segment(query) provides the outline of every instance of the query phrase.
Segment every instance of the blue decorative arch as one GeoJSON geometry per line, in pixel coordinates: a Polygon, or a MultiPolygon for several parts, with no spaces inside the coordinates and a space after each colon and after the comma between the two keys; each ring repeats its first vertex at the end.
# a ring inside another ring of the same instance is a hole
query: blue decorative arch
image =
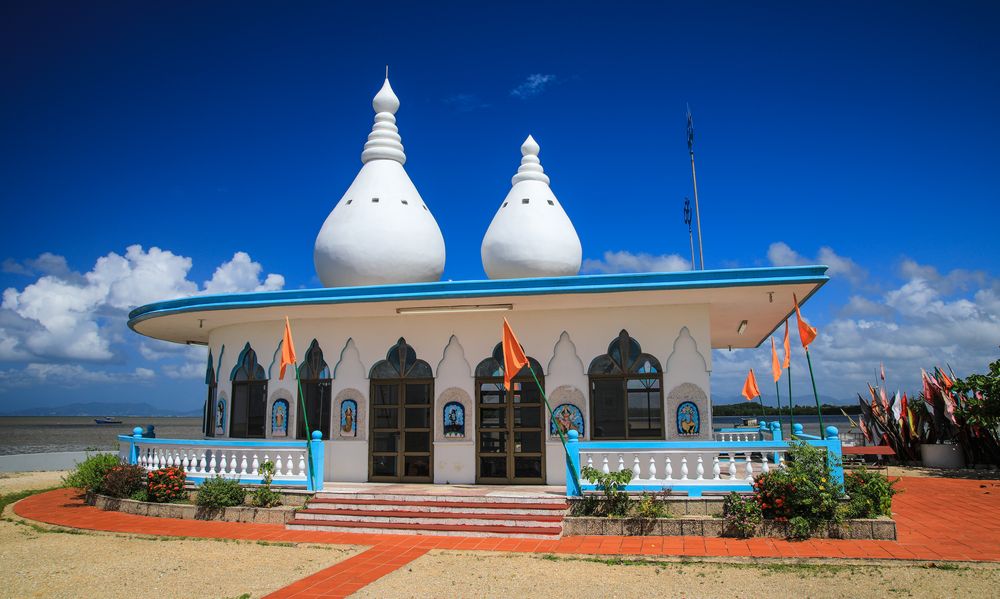
{"type": "Polygon", "coordinates": [[[231,372],[230,380],[237,380],[238,375],[242,377],[242,380],[267,380],[268,376],[265,370],[258,362],[256,353],[252,348],[248,341],[238,357],[231,372]]]}
{"type": "Polygon", "coordinates": [[[283,437],[287,436],[288,431],[289,403],[286,399],[278,399],[272,403],[271,428],[271,437],[283,437]]]}
{"type": "Polygon", "coordinates": [[[685,401],[678,405],[676,418],[677,430],[678,434],[682,436],[690,436],[699,434],[700,430],[700,419],[699,410],[696,404],[690,401],[685,401]]]}

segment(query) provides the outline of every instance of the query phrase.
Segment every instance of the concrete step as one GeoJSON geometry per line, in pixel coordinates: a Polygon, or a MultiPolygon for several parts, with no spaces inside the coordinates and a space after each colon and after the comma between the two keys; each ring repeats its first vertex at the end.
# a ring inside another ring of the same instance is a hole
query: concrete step
{"type": "Polygon", "coordinates": [[[369,534],[398,534],[479,537],[529,538],[540,539],[558,539],[561,533],[561,526],[555,527],[521,526],[515,527],[488,525],[448,524],[422,524],[383,522],[352,522],[300,519],[301,513],[285,527],[290,530],[305,530],[369,534]]]}
{"type": "Polygon", "coordinates": [[[547,516],[507,514],[474,514],[458,512],[371,511],[367,510],[310,508],[297,513],[296,519],[322,521],[356,522],[360,524],[376,522],[391,523],[424,524],[480,525],[487,526],[552,528],[561,529],[562,523],[562,516],[545,515],[547,516]]]}
{"type": "Polygon", "coordinates": [[[502,504],[531,505],[554,505],[566,508],[566,499],[562,496],[530,493],[518,494],[466,495],[437,495],[418,493],[400,493],[396,492],[389,494],[359,491],[324,491],[316,493],[313,501],[330,499],[373,500],[386,502],[447,503],[476,503],[492,505],[502,504]]]}
{"type": "Polygon", "coordinates": [[[494,514],[499,513],[517,515],[562,515],[568,506],[564,501],[560,503],[493,503],[474,501],[471,497],[469,501],[396,501],[376,499],[330,498],[316,497],[309,502],[309,507],[333,509],[349,509],[375,511],[404,511],[433,513],[458,511],[469,514],[494,514]]]}

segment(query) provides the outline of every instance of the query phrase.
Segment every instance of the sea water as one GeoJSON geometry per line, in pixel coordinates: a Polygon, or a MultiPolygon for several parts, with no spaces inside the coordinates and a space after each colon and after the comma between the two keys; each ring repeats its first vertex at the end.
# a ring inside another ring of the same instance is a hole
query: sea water
{"type": "Polygon", "coordinates": [[[122,417],[122,424],[96,424],[93,417],[61,416],[40,417],[0,417],[0,455],[97,450],[116,450],[118,445],[117,435],[131,435],[134,428],[138,426],[145,430],[148,425],[153,425],[156,435],[161,438],[202,439],[201,418],[145,417],[122,417]]]}

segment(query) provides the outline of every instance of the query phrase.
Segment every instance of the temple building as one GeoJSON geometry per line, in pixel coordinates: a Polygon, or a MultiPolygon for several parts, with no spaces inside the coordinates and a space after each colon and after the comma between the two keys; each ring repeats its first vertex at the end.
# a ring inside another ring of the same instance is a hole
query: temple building
{"type": "Polygon", "coordinates": [[[804,301],[827,281],[825,266],[598,275],[579,275],[583,250],[571,219],[572,197],[564,207],[540,161],[541,146],[529,135],[520,148],[521,160],[509,190],[486,228],[489,213],[484,209],[481,254],[486,280],[442,281],[446,245],[430,204],[423,199],[404,168],[406,157],[394,116],[401,105],[387,78],[374,100],[375,121],[362,153],[359,173],[318,230],[312,259],[323,288],[190,297],[145,305],[130,313],[129,327],[142,335],[171,342],[208,345],[204,436],[234,439],[306,439],[308,429],[321,431],[324,449],[324,480],[501,484],[563,484],[567,474],[557,429],[577,431],[581,439],[634,441],[712,439],[711,349],[758,347],[790,313],[793,292],[804,301]],[[500,335],[505,316],[516,332],[539,382],[524,368],[509,395],[504,390],[500,335]],[[294,333],[301,374],[301,395],[294,376],[277,377],[285,317],[294,333]],[[553,411],[546,409],[538,384],[543,387],[553,411]]]}

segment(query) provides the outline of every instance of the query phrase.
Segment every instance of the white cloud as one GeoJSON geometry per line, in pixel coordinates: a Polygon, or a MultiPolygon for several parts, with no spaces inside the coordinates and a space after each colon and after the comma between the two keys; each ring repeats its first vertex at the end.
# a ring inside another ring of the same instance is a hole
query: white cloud
{"type": "Polygon", "coordinates": [[[552,74],[543,74],[538,73],[528,75],[525,80],[510,91],[511,95],[518,98],[525,99],[541,94],[547,86],[556,80],[556,76],[552,74]]]}
{"type": "Polygon", "coordinates": [[[812,264],[824,264],[828,266],[827,274],[832,277],[844,277],[854,285],[860,285],[869,274],[851,259],[838,255],[832,248],[825,246],[820,248],[815,259],[811,259],[802,255],[783,242],[773,242],[768,248],[767,257],[772,266],[796,266],[812,264]]]}
{"type": "MultiPolygon", "coordinates": [[[[48,272],[20,290],[12,287],[5,290],[0,308],[0,360],[42,362],[54,360],[107,361],[115,358],[115,346],[123,341],[123,324],[128,310],[146,303],[203,293],[274,290],[284,287],[284,277],[270,273],[261,281],[262,266],[243,252],[237,252],[231,260],[219,266],[203,290],[187,277],[192,265],[192,259],[155,247],[145,251],[139,244],[127,247],[124,256],[113,252],[99,258],[92,269],[84,274],[74,273],[65,268],[66,260],[53,254],[44,254],[30,263],[35,270],[48,272]]],[[[151,359],[155,352],[169,351],[143,344],[139,352],[151,359]]]]}
{"type": "Polygon", "coordinates": [[[84,367],[78,364],[36,363],[30,363],[22,369],[12,369],[0,370],[0,388],[21,388],[43,385],[71,388],[93,383],[103,384],[116,383],[136,383],[147,382],[155,377],[155,373],[148,368],[138,367],[131,371],[115,372],[84,367]]]}
{"type": "Polygon", "coordinates": [[[606,251],[601,259],[584,259],[582,267],[582,272],[587,273],[668,272],[690,270],[691,263],[677,254],[654,255],[643,253],[633,253],[626,251],[606,251]]]}

